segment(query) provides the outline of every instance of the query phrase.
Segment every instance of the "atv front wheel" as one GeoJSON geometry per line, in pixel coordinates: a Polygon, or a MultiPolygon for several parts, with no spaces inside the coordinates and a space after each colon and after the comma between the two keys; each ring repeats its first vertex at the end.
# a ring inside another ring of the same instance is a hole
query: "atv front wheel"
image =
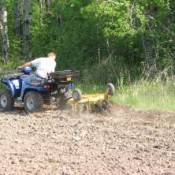
{"type": "Polygon", "coordinates": [[[13,109],[14,103],[14,99],[12,98],[9,90],[5,89],[0,95],[0,109],[1,107],[3,111],[9,111],[13,109]]]}
{"type": "Polygon", "coordinates": [[[28,92],[27,92],[24,98],[24,108],[26,112],[33,112],[41,110],[43,105],[43,99],[40,93],[35,91],[30,91],[28,92]]]}

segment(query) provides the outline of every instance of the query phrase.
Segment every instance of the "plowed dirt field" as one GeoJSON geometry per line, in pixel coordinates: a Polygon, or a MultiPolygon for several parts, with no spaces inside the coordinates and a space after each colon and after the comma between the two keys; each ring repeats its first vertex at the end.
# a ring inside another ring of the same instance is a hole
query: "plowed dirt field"
{"type": "Polygon", "coordinates": [[[105,116],[94,114],[87,114],[77,115],[67,111],[64,112],[53,108],[46,108],[41,112],[26,115],[22,109],[16,109],[11,112],[0,112],[0,175],[88,175],[175,175],[175,113],[155,111],[141,111],[127,107],[117,106],[113,106],[111,115],[105,116]]]}

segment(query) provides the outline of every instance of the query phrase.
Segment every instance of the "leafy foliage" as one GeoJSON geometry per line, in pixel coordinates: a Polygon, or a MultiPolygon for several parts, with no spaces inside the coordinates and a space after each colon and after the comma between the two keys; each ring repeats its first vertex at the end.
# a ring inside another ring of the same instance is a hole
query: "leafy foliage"
{"type": "MultiPolygon", "coordinates": [[[[57,69],[80,69],[82,72],[82,81],[103,82],[112,81],[121,84],[140,78],[144,74],[153,76],[168,67],[174,68],[175,52],[175,2],[163,0],[112,0],[91,0],[87,1],[81,0],[58,0],[52,0],[49,14],[45,4],[40,4],[36,0],[32,2],[32,19],[30,27],[31,37],[31,51],[32,55],[29,59],[45,55],[52,50],[58,54],[58,65],[57,69]],[[42,5],[42,12],[39,6],[42,5]]],[[[13,9],[15,0],[5,1],[8,14],[8,22],[11,62],[14,57],[19,59],[23,57],[21,47],[23,41],[21,36],[17,37],[14,32],[14,13],[13,9]]],[[[23,0],[18,0],[19,4],[21,20],[21,27],[22,29],[23,4],[23,0]]]]}

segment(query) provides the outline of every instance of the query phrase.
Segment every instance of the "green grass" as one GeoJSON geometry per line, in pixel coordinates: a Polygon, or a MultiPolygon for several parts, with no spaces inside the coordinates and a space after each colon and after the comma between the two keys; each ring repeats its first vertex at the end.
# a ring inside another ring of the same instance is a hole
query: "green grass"
{"type": "Polygon", "coordinates": [[[120,104],[132,106],[141,109],[146,109],[144,110],[151,109],[162,110],[171,111],[175,111],[175,83],[173,82],[154,82],[140,81],[142,82],[135,83],[128,86],[124,86],[120,87],[117,88],[117,91],[113,99],[114,101],[115,102],[120,104]]]}

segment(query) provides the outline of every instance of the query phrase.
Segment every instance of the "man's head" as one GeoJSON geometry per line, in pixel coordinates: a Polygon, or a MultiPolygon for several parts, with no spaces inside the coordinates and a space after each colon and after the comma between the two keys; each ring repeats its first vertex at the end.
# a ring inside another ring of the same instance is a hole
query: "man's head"
{"type": "Polygon", "coordinates": [[[55,59],[56,57],[56,53],[52,52],[49,52],[48,54],[48,58],[52,58],[55,59]]]}

